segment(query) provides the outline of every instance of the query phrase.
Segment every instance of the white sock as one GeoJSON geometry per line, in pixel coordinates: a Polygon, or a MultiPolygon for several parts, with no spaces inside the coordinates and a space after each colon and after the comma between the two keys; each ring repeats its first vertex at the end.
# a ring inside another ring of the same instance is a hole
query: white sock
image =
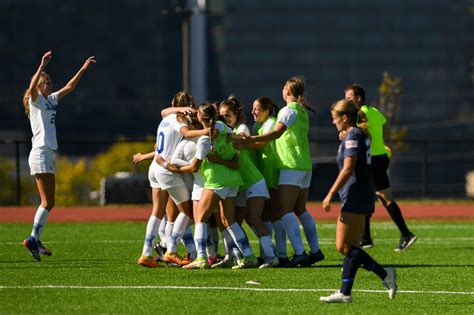
{"type": "Polygon", "coordinates": [[[300,231],[299,224],[295,216],[292,212],[286,214],[282,217],[282,221],[295,253],[295,255],[299,255],[303,254],[304,250],[304,247],[300,231]]]}
{"type": "Polygon", "coordinates": [[[169,249],[171,238],[172,233],[174,224],[174,222],[167,221],[165,229],[165,233],[166,245],[167,251],[169,251],[169,249]]]}
{"type": "Polygon", "coordinates": [[[143,247],[142,255],[145,256],[152,256],[152,252],[153,244],[155,240],[158,230],[159,225],[161,220],[158,217],[151,215],[148,221],[146,231],[145,239],[143,247]]]}
{"type": "Polygon", "coordinates": [[[271,239],[270,235],[265,235],[267,236],[262,236],[260,239],[260,245],[263,251],[265,259],[272,258],[276,257],[275,256],[273,249],[272,239],[271,239]]]}
{"type": "Polygon", "coordinates": [[[46,223],[47,218],[49,214],[48,210],[40,206],[37,210],[35,215],[34,220],[33,228],[31,234],[36,240],[40,240],[41,238],[41,234],[43,230],[46,223]]]}
{"type": "Polygon", "coordinates": [[[246,234],[238,223],[234,223],[228,228],[227,229],[232,237],[237,246],[239,250],[243,253],[244,257],[247,257],[253,255],[253,253],[250,247],[246,234]]]}
{"type": "Polygon", "coordinates": [[[160,224],[159,226],[158,233],[160,237],[160,244],[162,247],[166,247],[167,245],[167,240],[165,234],[165,230],[167,222],[166,214],[162,219],[160,224]]]}
{"type": "Polygon", "coordinates": [[[195,223],[195,229],[194,238],[197,251],[197,257],[200,258],[207,258],[206,247],[207,234],[208,226],[207,228],[207,223],[201,222],[197,222],[199,223],[195,223]]]}
{"type": "Polygon", "coordinates": [[[171,236],[169,243],[168,248],[167,248],[170,253],[176,253],[178,249],[178,245],[187,227],[190,220],[190,219],[187,215],[183,213],[179,213],[174,223],[174,224],[171,236]]]}
{"type": "Polygon", "coordinates": [[[186,228],[184,233],[182,237],[182,241],[188,252],[190,256],[190,258],[194,260],[195,259],[197,254],[195,245],[194,238],[192,233],[191,224],[188,224],[188,227],[186,228]]]}
{"type": "Polygon", "coordinates": [[[318,237],[315,220],[314,219],[308,211],[306,211],[298,217],[303,227],[306,238],[308,243],[310,247],[310,253],[315,253],[319,251],[320,249],[318,237]]]}
{"type": "Polygon", "coordinates": [[[227,229],[225,229],[222,231],[222,235],[225,251],[225,255],[230,257],[232,253],[234,247],[237,247],[232,237],[227,229]]]}
{"type": "Polygon", "coordinates": [[[277,257],[284,258],[288,256],[287,252],[286,235],[286,231],[283,224],[282,220],[278,220],[273,222],[273,227],[275,232],[274,235],[275,240],[276,250],[277,257]]]}

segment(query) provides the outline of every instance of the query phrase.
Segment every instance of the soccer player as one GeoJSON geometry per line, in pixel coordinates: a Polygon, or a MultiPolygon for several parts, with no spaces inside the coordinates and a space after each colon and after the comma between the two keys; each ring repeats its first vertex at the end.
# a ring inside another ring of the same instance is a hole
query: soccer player
{"type": "Polygon", "coordinates": [[[331,111],[333,123],[339,132],[343,132],[344,136],[339,147],[337,158],[339,173],[323,202],[323,207],[327,212],[331,211],[331,202],[337,192],[341,201],[341,209],[336,228],[336,247],[339,252],[344,255],[342,270],[342,282],[341,289],[331,295],[319,298],[322,302],[331,303],[352,303],[351,291],[358,268],[360,267],[373,272],[383,281],[383,285],[388,289],[389,298],[394,298],[397,289],[395,269],[391,268],[384,268],[362,249],[358,247],[364,226],[365,216],[373,212],[375,198],[374,191],[369,176],[370,152],[370,141],[363,129],[357,127],[357,122],[360,112],[355,103],[349,100],[341,100],[333,104],[331,111]]]}
{"type": "MultiPolygon", "coordinates": [[[[262,220],[262,214],[264,209],[265,201],[269,199],[269,192],[264,177],[255,165],[250,153],[247,149],[239,150],[239,171],[244,183],[239,189],[240,190],[236,201],[238,222],[241,224],[244,218],[254,231],[259,240],[263,262],[259,268],[267,268],[279,266],[279,262],[274,253],[271,235],[269,230],[262,220]]],[[[218,108],[220,116],[224,118],[228,126],[232,127],[235,136],[250,136],[250,131],[247,125],[244,123],[245,119],[244,111],[235,96],[230,96],[229,98],[221,102],[218,108]]]]}
{"type": "Polygon", "coordinates": [[[48,51],[42,57],[40,65],[34,74],[26,91],[23,98],[23,103],[25,112],[29,119],[33,135],[32,140],[32,147],[28,160],[30,168],[30,173],[35,176],[37,186],[41,199],[41,203],[36,212],[34,219],[33,228],[30,236],[23,241],[23,246],[27,248],[31,254],[37,261],[41,261],[40,254],[51,256],[52,252],[42,245],[41,236],[49,214],[55,203],[55,179],[54,160],[58,148],[55,123],[56,119],[56,113],[59,101],[75,89],[82,76],[89,66],[96,63],[94,56],[88,57],[82,66],[66,85],[57,91],[53,92],[53,86],[51,78],[44,70],[52,58],[52,52],[48,51]]]}
{"type": "MultiPolygon", "coordinates": [[[[390,158],[384,142],[384,135],[389,135],[389,129],[384,116],[374,107],[365,104],[365,91],[363,87],[357,84],[352,84],[345,89],[345,99],[354,101],[361,110],[366,115],[368,129],[371,139],[371,152],[373,181],[378,199],[384,206],[401,233],[400,241],[398,246],[394,251],[401,251],[406,249],[412,245],[417,239],[416,235],[409,230],[399,207],[393,198],[390,186],[390,182],[387,171],[389,166],[390,158]]],[[[371,214],[366,217],[365,230],[361,242],[362,248],[369,248],[373,247],[373,243],[370,232],[370,222],[371,214]]]]}
{"type": "Polygon", "coordinates": [[[200,171],[204,180],[204,188],[197,209],[194,214],[195,226],[195,240],[197,251],[197,259],[190,264],[183,267],[187,269],[203,269],[208,267],[206,247],[207,233],[207,223],[212,213],[220,204],[222,216],[225,221],[227,230],[244,256],[243,261],[239,268],[255,267],[258,262],[253,254],[244,231],[235,220],[235,197],[238,192],[238,187],[243,183],[239,172],[220,163],[212,163],[206,158],[212,154],[226,161],[235,160],[235,151],[231,142],[227,142],[227,136],[232,132],[225,124],[217,120],[217,110],[212,104],[204,103],[198,109],[198,118],[205,130],[209,130],[208,136],[204,136],[199,139],[196,148],[196,155],[191,164],[179,168],[167,162],[166,167],[175,172],[183,173],[200,171]],[[215,136],[215,130],[219,132],[215,136]]]}
{"type": "Polygon", "coordinates": [[[243,142],[266,142],[275,140],[278,160],[278,167],[280,171],[278,186],[280,198],[280,203],[283,215],[282,220],[295,253],[292,259],[284,266],[290,268],[300,266],[309,266],[324,259],[324,255],[320,249],[316,226],[314,219],[306,209],[306,204],[312,173],[312,164],[308,138],[309,124],[308,111],[316,112],[311,107],[307,105],[303,95],[305,87],[304,78],[299,76],[287,79],[282,91],[282,96],[287,105],[278,112],[277,122],[273,130],[264,134],[247,137],[243,142]],[[299,227],[299,223],[293,214],[297,215],[303,227],[305,235],[310,247],[310,255],[306,254],[299,227]]]}

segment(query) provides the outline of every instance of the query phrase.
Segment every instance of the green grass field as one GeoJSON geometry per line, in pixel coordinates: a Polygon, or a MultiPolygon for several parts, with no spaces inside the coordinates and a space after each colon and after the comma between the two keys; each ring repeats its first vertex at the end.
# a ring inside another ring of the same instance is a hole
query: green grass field
{"type": "MultiPolygon", "coordinates": [[[[340,313],[359,313],[474,314],[474,222],[446,222],[412,221],[409,226],[420,238],[407,252],[397,253],[392,250],[398,241],[397,229],[390,222],[377,222],[373,224],[373,235],[376,246],[368,251],[382,264],[393,266],[397,269],[399,290],[396,299],[390,301],[377,276],[360,269],[354,286],[353,303],[346,305],[326,305],[319,302],[319,297],[333,292],[340,286],[341,257],[334,248],[335,223],[319,223],[318,230],[322,247],[327,259],[315,267],[302,269],[188,270],[173,268],[148,269],[137,265],[136,261],[141,251],[146,223],[113,223],[49,224],[44,234],[44,242],[55,254],[51,257],[44,257],[41,263],[35,262],[21,245],[21,241],[31,230],[31,224],[0,224],[0,314],[13,313],[139,313],[151,312],[164,313],[272,314],[340,313]],[[255,285],[245,284],[250,280],[260,283],[255,285]]],[[[252,238],[252,247],[257,248],[256,238],[252,238]]]]}

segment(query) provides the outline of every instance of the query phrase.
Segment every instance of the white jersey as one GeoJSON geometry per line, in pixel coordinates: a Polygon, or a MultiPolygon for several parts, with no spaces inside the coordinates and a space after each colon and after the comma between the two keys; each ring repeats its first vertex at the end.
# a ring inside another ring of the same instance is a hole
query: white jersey
{"type": "MultiPolygon", "coordinates": [[[[184,139],[180,142],[175,151],[172,157],[171,162],[176,165],[181,166],[189,165],[194,159],[196,154],[196,150],[197,144],[199,137],[191,139],[184,139]]],[[[204,187],[204,183],[201,172],[199,170],[192,174],[194,178],[194,184],[200,187],[204,187]]]]}
{"type": "MultiPolygon", "coordinates": [[[[169,161],[171,158],[178,145],[183,138],[183,136],[180,131],[181,128],[187,125],[179,123],[176,119],[176,114],[171,114],[163,119],[159,125],[157,130],[156,143],[156,153],[160,155],[164,160],[169,161]]],[[[173,173],[160,166],[159,165],[158,171],[159,173],[172,175],[173,173]]]]}
{"type": "Polygon", "coordinates": [[[55,123],[59,92],[54,92],[46,98],[43,95],[39,94],[35,102],[31,101],[31,96],[28,101],[30,113],[30,123],[33,136],[32,139],[32,148],[36,148],[46,146],[53,150],[57,150],[58,148],[55,123]]]}

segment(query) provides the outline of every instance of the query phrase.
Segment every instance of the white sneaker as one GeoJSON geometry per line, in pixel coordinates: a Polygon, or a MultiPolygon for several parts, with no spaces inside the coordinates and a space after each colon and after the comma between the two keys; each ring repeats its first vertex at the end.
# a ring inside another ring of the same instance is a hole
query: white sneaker
{"type": "Polygon", "coordinates": [[[396,294],[397,289],[396,278],[396,273],[394,268],[390,267],[386,268],[385,268],[387,275],[383,281],[382,280],[384,287],[388,290],[388,294],[390,299],[394,299],[396,294]]]}
{"type": "Polygon", "coordinates": [[[271,257],[267,259],[263,264],[259,266],[259,269],[268,268],[273,268],[279,266],[279,262],[278,258],[274,257],[271,257]]]}
{"type": "Polygon", "coordinates": [[[325,297],[320,297],[320,301],[322,302],[329,303],[351,303],[352,301],[352,296],[350,295],[345,295],[340,292],[341,291],[336,291],[335,293],[325,297]]]}

